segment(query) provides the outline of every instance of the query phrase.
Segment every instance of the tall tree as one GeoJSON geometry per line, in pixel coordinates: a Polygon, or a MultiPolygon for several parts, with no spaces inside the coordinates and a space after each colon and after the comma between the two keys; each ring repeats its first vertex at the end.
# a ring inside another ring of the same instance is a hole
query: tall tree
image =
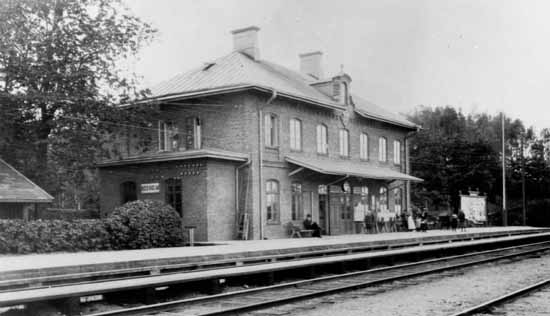
{"type": "Polygon", "coordinates": [[[98,152],[102,130],[110,126],[104,122],[124,118],[129,115],[129,111],[118,111],[114,105],[143,94],[136,87],[136,76],[125,74],[125,70],[118,67],[123,59],[133,56],[154,37],[155,31],[151,26],[133,15],[122,5],[121,1],[105,0],[0,0],[0,68],[6,73],[5,88],[2,92],[0,114],[5,117],[10,117],[12,136],[0,142],[1,155],[51,191],[62,189],[62,184],[76,186],[84,184],[86,177],[86,168],[93,164],[98,152]]]}

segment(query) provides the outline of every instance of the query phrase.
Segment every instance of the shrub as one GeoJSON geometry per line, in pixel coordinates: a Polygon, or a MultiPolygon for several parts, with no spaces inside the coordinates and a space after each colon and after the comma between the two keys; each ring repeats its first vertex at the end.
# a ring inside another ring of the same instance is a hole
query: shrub
{"type": "Polygon", "coordinates": [[[40,220],[27,222],[22,220],[0,220],[0,253],[16,253],[20,254],[31,253],[43,253],[57,251],[84,251],[105,250],[110,249],[109,240],[109,236],[101,220],[77,220],[73,221],[53,220],[40,220]]]}
{"type": "Polygon", "coordinates": [[[56,219],[63,220],[92,219],[96,219],[100,217],[98,210],[80,210],[70,209],[50,208],[45,209],[41,209],[37,210],[37,218],[39,219],[54,220],[56,219]]]}
{"type": "Polygon", "coordinates": [[[181,224],[181,220],[177,212],[170,206],[155,200],[137,200],[125,204],[115,209],[105,220],[105,227],[110,236],[110,244],[113,249],[140,249],[156,247],[160,247],[181,246],[183,241],[181,224]]]}

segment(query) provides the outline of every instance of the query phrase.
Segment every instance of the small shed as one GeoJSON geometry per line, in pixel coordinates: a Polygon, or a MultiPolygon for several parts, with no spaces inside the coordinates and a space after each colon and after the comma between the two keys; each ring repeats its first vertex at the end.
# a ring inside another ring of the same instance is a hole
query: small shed
{"type": "Polygon", "coordinates": [[[14,168],[2,159],[0,159],[0,219],[30,219],[35,212],[38,203],[52,203],[53,197],[14,168]]]}

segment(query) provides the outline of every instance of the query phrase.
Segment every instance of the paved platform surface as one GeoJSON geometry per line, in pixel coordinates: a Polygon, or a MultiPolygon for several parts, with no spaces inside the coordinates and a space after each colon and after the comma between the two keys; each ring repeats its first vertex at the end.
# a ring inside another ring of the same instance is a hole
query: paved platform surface
{"type": "Polygon", "coordinates": [[[426,232],[408,232],[330,236],[323,236],[323,238],[283,239],[238,241],[223,241],[211,246],[161,248],[138,250],[64,253],[0,256],[0,275],[5,273],[24,270],[38,270],[71,266],[86,266],[98,264],[123,264],[128,262],[182,258],[207,258],[211,256],[230,255],[234,254],[243,255],[259,252],[274,251],[283,251],[287,249],[292,249],[318,247],[332,247],[350,244],[367,243],[393,242],[401,240],[423,238],[438,238],[450,237],[462,234],[478,234],[529,231],[536,231],[540,228],[520,226],[521,227],[494,227],[470,228],[465,232],[442,230],[434,230],[426,232]]]}

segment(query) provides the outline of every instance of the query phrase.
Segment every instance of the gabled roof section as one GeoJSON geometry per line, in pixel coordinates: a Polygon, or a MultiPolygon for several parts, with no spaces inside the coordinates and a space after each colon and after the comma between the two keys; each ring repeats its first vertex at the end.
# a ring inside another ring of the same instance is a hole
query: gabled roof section
{"type": "Polygon", "coordinates": [[[383,108],[356,95],[352,95],[352,101],[355,106],[355,111],[360,115],[367,118],[386,122],[392,124],[400,125],[400,126],[412,129],[417,129],[420,127],[418,125],[408,120],[400,114],[394,113],[383,108]]]}
{"type": "Polygon", "coordinates": [[[216,90],[221,91],[229,91],[239,88],[257,88],[269,90],[275,90],[280,95],[299,98],[304,101],[327,106],[332,108],[343,109],[343,107],[331,98],[310,85],[313,79],[288,69],[263,60],[254,60],[242,53],[235,51],[207,65],[176,76],[159,84],[151,89],[152,94],[150,99],[165,99],[172,98],[216,90]]]}
{"type": "Polygon", "coordinates": [[[0,158],[0,203],[29,203],[52,202],[53,197],[14,168],[3,160],[0,158]]]}
{"type": "MultiPolygon", "coordinates": [[[[255,89],[268,92],[275,90],[277,95],[291,98],[317,105],[339,110],[345,110],[345,106],[339,103],[331,97],[320,91],[315,85],[330,82],[316,79],[312,77],[264,60],[255,60],[243,53],[235,51],[214,61],[160,83],[151,89],[152,95],[145,100],[166,100],[240,91],[250,89],[255,89]]],[[[362,116],[372,119],[389,123],[416,130],[418,126],[399,115],[387,110],[353,94],[352,98],[356,108],[356,112],[362,116]]]]}

